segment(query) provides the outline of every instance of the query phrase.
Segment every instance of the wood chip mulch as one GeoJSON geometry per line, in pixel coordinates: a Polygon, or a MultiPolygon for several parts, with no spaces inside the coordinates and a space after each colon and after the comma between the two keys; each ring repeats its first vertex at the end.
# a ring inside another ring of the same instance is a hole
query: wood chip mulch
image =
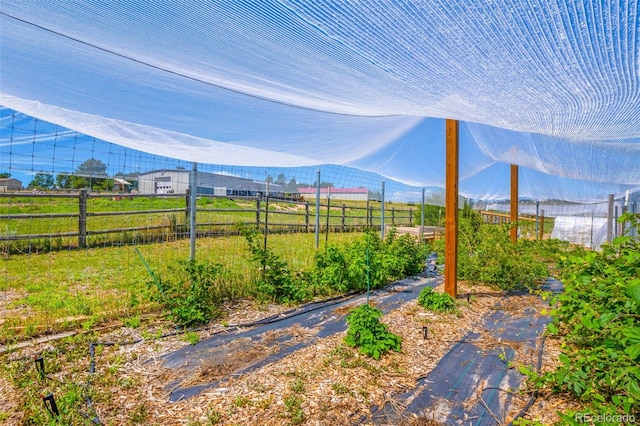
{"type": "MultiPolygon", "coordinates": [[[[251,425],[278,425],[289,424],[324,425],[371,424],[371,408],[393,401],[393,396],[416,387],[417,380],[427,375],[452,346],[471,330],[482,333],[482,323],[504,296],[504,292],[482,286],[459,283],[459,314],[436,314],[425,311],[413,300],[390,312],[382,318],[392,332],[402,337],[402,349],[400,353],[391,352],[376,361],[343,344],[344,333],[321,339],[315,337],[317,330],[299,328],[292,331],[301,339],[315,339],[315,343],[290,354],[278,361],[242,375],[229,374],[263,356],[264,347],[248,347],[224,363],[207,369],[206,361],[191,379],[193,384],[210,382],[223,378],[217,387],[207,389],[197,396],[173,403],[168,400],[168,386],[175,378],[176,370],[163,367],[162,356],[189,344],[181,334],[159,339],[145,339],[138,342],[105,347],[96,358],[96,372],[92,379],[93,407],[103,423],[118,425],[132,424],[132,419],[143,413],[144,425],[196,425],[200,424],[251,425]],[[423,338],[423,325],[428,326],[428,339],[423,338]]],[[[232,324],[247,323],[286,311],[286,307],[261,305],[249,301],[227,306],[229,314],[221,321],[198,333],[200,341],[232,324]]],[[[539,419],[545,423],[557,420],[550,412],[552,408],[563,409],[561,400],[555,408],[553,399],[545,398],[532,406],[528,417],[539,419]]],[[[21,396],[9,381],[0,376],[0,394],[13,396],[0,403],[0,412],[12,413],[13,407],[19,406],[21,396]]],[[[102,336],[103,341],[134,342],[143,336],[137,329],[123,328],[102,336]]],[[[559,344],[547,338],[544,359],[544,369],[552,368],[559,352],[559,344]]],[[[414,418],[405,415],[404,425],[422,425],[439,424],[436,418],[414,418]]],[[[43,348],[29,348],[11,356],[29,356],[43,348]]],[[[517,362],[530,363],[533,355],[524,354],[517,362]]],[[[159,324],[158,330],[168,330],[168,324],[159,324]]],[[[522,304],[514,301],[513,310],[522,304]]]]}

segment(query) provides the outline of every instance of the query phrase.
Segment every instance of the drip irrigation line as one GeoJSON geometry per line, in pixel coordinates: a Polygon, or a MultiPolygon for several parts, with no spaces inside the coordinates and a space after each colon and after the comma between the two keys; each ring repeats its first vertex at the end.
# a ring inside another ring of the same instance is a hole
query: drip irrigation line
{"type": "Polygon", "coordinates": [[[510,394],[510,395],[521,399],[525,399],[517,393],[507,389],[505,389],[498,387],[486,387],[482,389],[482,393],[483,392],[486,390],[497,390],[506,393],[510,394]]]}
{"type": "MultiPolygon", "coordinates": [[[[89,394],[89,389],[91,382],[91,378],[94,373],[95,375],[95,348],[98,346],[113,346],[116,344],[112,342],[91,342],[89,345],[89,353],[90,359],[89,376],[83,388],[83,392],[85,395],[85,399],[86,405],[88,409],[92,409],[92,400],[89,394]]],[[[90,420],[95,424],[102,425],[99,416],[97,414],[92,417],[88,414],[83,412],[79,412],[82,416],[90,420]]]]}
{"type": "MultiPolygon", "coordinates": [[[[536,389],[532,394],[528,401],[520,412],[509,422],[507,426],[513,426],[514,421],[522,417],[526,414],[528,410],[535,402],[538,396],[538,390],[536,389]]],[[[539,355],[538,353],[537,373],[539,374],[541,370],[542,366],[542,360],[544,349],[544,344],[547,336],[548,335],[544,334],[541,341],[539,355]]]]}
{"type": "MultiPolygon", "coordinates": [[[[296,308],[255,321],[233,325],[217,332],[213,333],[213,335],[235,331],[242,328],[248,328],[261,325],[273,324],[281,321],[318,310],[328,306],[331,306],[356,297],[366,292],[364,291],[356,291],[307,304],[302,309],[296,308]]],[[[112,342],[91,342],[89,345],[89,356],[90,360],[89,375],[83,389],[86,405],[89,410],[92,410],[93,402],[89,394],[89,389],[91,385],[91,378],[95,373],[95,348],[99,346],[120,346],[136,344],[149,339],[143,338],[130,341],[112,342]]],[[[159,339],[187,333],[187,332],[204,331],[212,328],[214,325],[209,326],[186,328],[165,333],[155,339],[159,339]]],[[[43,400],[47,409],[54,419],[59,418],[54,415],[57,410],[52,394],[48,394],[43,400]]],[[[35,359],[37,372],[42,379],[47,379],[54,380],[50,376],[46,375],[44,369],[44,359],[40,356],[35,359]]],[[[89,414],[80,410],[79,414],[94,424],[99,425],[103,424],[96,413],[93,417],[89,414]]],[[[139,251],[135,249],[154,281],[160,291],[163,291],[155,275],[146,262],[139,251]]],[[[370,291],[368,287],[366,293],[368,302],[370,291]]],[[[60,383],[65,384],[61,380],[60,383]]]]}

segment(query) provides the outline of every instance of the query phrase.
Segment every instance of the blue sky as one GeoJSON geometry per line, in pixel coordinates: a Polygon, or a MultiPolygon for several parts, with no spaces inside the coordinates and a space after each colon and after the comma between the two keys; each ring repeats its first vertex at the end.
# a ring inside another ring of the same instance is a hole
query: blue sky
{"type": "MultiPolygon", "coordinates": [[[[71,130],[4,108],[0,112],[0,172],[9,172],[14,177],[22,181],[25,186],[32,180],[34,174],[41,172],[54,174],[71,173],[86,160],[93,157],[100,160],[107,165],[107,173],[112,176],[119,172],[126,173],[143,172],[158,169],[172,169],[178,167],[191,168],[190,162],[145,153],[94,138],[75,131],[71,130]]],[[[286,176],[287,181],[294,177],[298,183],[312,183],[316,180],[317,170],[321,170],[321,181],[331,182],[337,187],[365,187],[374,191],[381,191],[382,181],[385,181],[385,192],[388,200],[420,202],[421,189],[396,182],[376,174],[349,167],[329,165],[289,168],[234,166],[224,166],[212,164],[197,164],[200,171],[223,173],[260,180],[264,180],[268,174],[275,179],[281,173],[286,176]]],[[[437,188],[429,189],[438,192],[437,188]]]]}

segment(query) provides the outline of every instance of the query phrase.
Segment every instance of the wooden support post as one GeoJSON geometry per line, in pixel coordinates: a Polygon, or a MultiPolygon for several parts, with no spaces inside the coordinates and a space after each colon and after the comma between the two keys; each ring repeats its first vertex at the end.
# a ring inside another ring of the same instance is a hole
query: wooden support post
{"type": "Polygon", "coordinates": [[[459,163],[459,122],[456,120],[446,119],[446,174],[445,219],[445,292],[455,298],[457,295],[457,266],[458,244],[458,187],[459,173],[458,169],[459,163]]]}
{"type": "Polygon", "coordinates": [[[309,219],[310,212],[309,207],[309,203],[307,200],[305,203],[305,232],[307,233],[309,232],[309,228],[310,218],[309,219]]]}
{"type": "Polygon", "coordinates": [[[540,221],[539,236],[539,240],[543,240],[544,232],[544,216],[545,212],[544,209],[541,209],[540,212],[540,221]]]}
{"type": "Polygon", "coordinates": [[[517,225],[518,217],[518,166],[513,164],[511,166],[511,174],[510,217],[511,222],[510,225],[511,227],[510,232],[511,242],[515,244],[517,242],[518,228],[518,223],[517,225]]]}
{"type": "Polygon", "coordinates": [[[344,233],[345,228],[346,214],[346,205],[344,204],[342,204],[342,211],[341,224],[342,230],[344,233]]]}

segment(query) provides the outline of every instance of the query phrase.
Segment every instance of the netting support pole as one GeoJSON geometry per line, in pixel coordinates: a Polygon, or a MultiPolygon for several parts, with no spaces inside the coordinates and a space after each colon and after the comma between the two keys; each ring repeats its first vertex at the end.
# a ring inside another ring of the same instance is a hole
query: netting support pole
{"type": "Polygon", "coordinates": [[[421,211],[420,232],[420,242],[422,243],[426,243],[426,239],[424,237],[424,227],[425,205],[425,188],[422,188],[421,201],[421,211]]]}
{"type": "Polygon", "coordinates": [[[607,225],[607,242],[610,243],[613,241],[613,237],[614,215],[614,194],[608,194],[608,202],[607,225]]]}
{"type": "Polygon", "coordinates": [[[189,227],[190,233],[190,260],[194,261],[196,257],[196,214],[197,192],[197,162],[192,162],[192,166],[190,184],[190,223],[189,227]]]}
{"type": "Polygon", "coordinates": [[[320,179],[321,177],[320,170],[317,170],[316,193],[316,200],[315,223],[315,248],[318,249],[319,247],[319,241],[320,219],[320,179]]]}
{"type": "MultiPolygon", "coordinates": [[[[634,200],[634,202],[630,203],[630,209],[631,213],[636,214],[638,213],[637,208],[637,204],[634,200]]],[[[630,231],[629,235],[635,239],[637,236],[637,228],[634,226],[632,226],[630,230],[630,231]]]]}
{"type": "Polygon", "coordinates": [[[515,244],[517,242],[518,228],[518,223],[517,225],[518,217],[518,166],[511,163],[511,183],[510,206],[510,215],[511,225],[510,232],[511,242],[515,244]]]}
{"type": "Polygon", "coordinates": [[[539,214],[540,210],[539,207],[539,201],[537,201],[536,204],[536,213],[535,232],[536,240],[539,240],[539,214]]]}
{"type": "Polygon", "coordinates": [[[78,248],[86,248],[86,239],[87,231],[86,227],[87,209],[87,190],[88,189],[84,188],[79,190],[79,217],[78,224],[79,228],[78,239],[78,248]]]}
{"type": "Polygon", "coordinates": [[[327,212],[326,225],[325,244],[325,248],[328,244],[329,233],[330,225],[330,209],[331,191],[331,187],[327,187],[327,212]]]}
{"type": "Polygon", "coordinates": [[[381,234],[381,239],[384,240],[385,236],[385,181],[382,181],[381,186],[381,234]]]}
{"type": "Polygon", "coordinates": [[[540,224],[539,235],[539,239],[542,240],[544,239],[544,222],[545,212],[543,208],[540,212],[540,224]]]}
{"type": "Polygon", "coordinates": [[[445,278],[445,292],[455,298],[457,295],[457,272],[458,238],[458,207],[459,157],[459,122],[456,120],[446,119],[446,170],[445,203],[446,207],[445,214],[445,268],[444,272],[445,278]]]}
{"type": "Polygon", "coordinates": [[[268,240],[268,218],[269,196],[269,181],[266,181],[266,188],[265,209],[265,213],[264,234],[264,249],[266,252],[268,240]]]}

